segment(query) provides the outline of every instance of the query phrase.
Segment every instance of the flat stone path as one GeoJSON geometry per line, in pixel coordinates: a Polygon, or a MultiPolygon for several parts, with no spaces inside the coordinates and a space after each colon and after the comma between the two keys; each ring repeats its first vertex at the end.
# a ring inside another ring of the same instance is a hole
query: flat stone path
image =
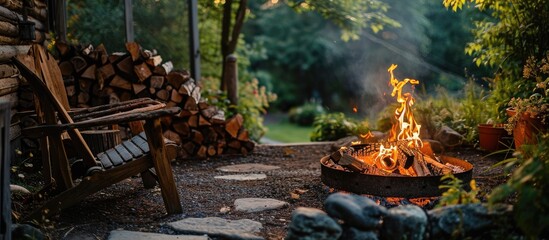
{"type": "Polygon", "coordinates": [[[216,170],[223,172],[239,173],[258,172],[262,172],[275,170],[281,168],[277,166],[269,165],[252,163],[250,164],[245,164],[229,165],[217,168],[216,170]]]}
{"type": "Polygon", "coordinates": [[[166,225],[174,230],[174,231],[187,234],[206,234],[212,237],[219,237],[225,239],[238,239],[255,240],[264,239],[261,237],[254,234],[259,232],[263,227],[261,223],[249,219],[231,220],[215,217],[207,217],[205,218],[186,218],[175,222],[167,223],[166,225]]]}
{"type": "Polygon", "coordinates": [[[266,174],[260,173],[262,174],[244,174],[228,175],[214,176],[215,179],[234,180],[240,181],[257,180],[261,180],[266,178],[267,177],[266,174]]]}
{"type": "Polygon", "coordinates": [[[235,208],[235,211],[246,212],[250,213],[253,212],[259,212],[269,210],[279,209],[285,207],[289,205],[289,203],[282,201],[270,198],[241,198],[235,200],[234,204],[235,208]]]}
{"type": "MultiPolygon", "coordinates": [[[[143,240],[148,239],[171,240],[206,240],[210,237],[218,237],[224,239],[236,239],[253,240],[264,239],[260,236],[256,235],[263,227],[261,223],[249,219],[231,220],[215,217],[208,217],[204,218],[187,218],[166,224],[166,226],[178,233],[192,235],[172,235],[155,233],[118,230],[111,231],[108,240],[143,240]]],[[[256,172],[265,172],[280,169],[280,167],[269,165],[251,163],[253,164],[245,164],[229,165],[217,168],[218,171],[226,173],[242,173],[240,174],[224,175],[214,176],[215,179],[232,180],[240,181],[261,180],[267,178],[266,174],[256,172]]],[[[234,207],[235,211],[251,213],[278,209],[289,206],[289,203],[271,198],[239,198],[234,201],[234,207]]]]}
{"type": "Polygon", "coordinates": [[[209,240],[210,238],[205,235],[201,236],[195,235],[171,235],[155,233],[143,232],[138,232],[122,230],[112,230],[109,235],[108,240],[148,240],[152,239],[159,240],[209,240]]]}

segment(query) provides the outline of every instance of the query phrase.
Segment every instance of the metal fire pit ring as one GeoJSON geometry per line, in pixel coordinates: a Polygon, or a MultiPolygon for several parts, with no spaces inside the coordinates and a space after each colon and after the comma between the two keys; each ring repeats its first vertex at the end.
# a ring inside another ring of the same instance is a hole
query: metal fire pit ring
{"type": "MultiPolygon", "coordinates": [[[[366,174],[355,172],[350,172],[336,169],[326,165],[331,156],[327,155],[320,160],[321,166],[321,179],[324,184],[335,189],[361,194],[366,194],[384,197],[398,197],[407,198],[430,197],[440,196],[444,191],[439,188],[441,176],[420,176],[416,177],[386,176],[366,174]]],[[[449,163],[464,168],[464,172],[454,174],[454,176],[466,183],[466,188],[472,177],[472,173],[473,165],[463,160],[447,156],[441,156],[442,163],[449,163]]]]}

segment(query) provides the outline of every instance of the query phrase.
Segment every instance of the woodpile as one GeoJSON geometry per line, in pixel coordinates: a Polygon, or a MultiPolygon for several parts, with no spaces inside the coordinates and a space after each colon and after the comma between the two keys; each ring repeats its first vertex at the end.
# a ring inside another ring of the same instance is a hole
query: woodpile
{"type": "Polygon", "coordinates": [[[108,54],[104,46],[73,46],[57,42],[56,47],[58,52],[59,64],[65,83],[67,93],[71,106],[84,108],[104,104],[146,97],[158,100],[169,106],[178,106],[183,109],[177,116],[163,118],[162,121],[165,137],[179,144],[183,148],[179,155],[183,158],[194,157],[205,158],[227,153],[232,154],[246,154],[253,149],[254,143],[250,141],[247,130],[244,129],[242,116],[237,114],[226,120],[224,112],[201,98],[201,89],[187,71],[174,69],[172,62],[163,62],[161,56],[154,50],[143,50],[139,44],[130,41],[126,46],[126,52],[108,54]]]}

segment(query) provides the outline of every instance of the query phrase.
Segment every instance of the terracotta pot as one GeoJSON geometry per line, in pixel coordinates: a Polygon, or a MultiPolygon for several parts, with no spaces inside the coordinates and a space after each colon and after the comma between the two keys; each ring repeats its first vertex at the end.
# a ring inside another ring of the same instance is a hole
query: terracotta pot
{"type": "Polygon", "coordinates": [[[503,124],[479,124],[478,126],[480,147],[481,149],[492,152],[509,148],[509,141],[511,137],[505,129],[504,130],[503,124]]]}
{"type": "MultiPolygon", "coordinates": [[[[546,132],[548,126],[544,126],[544,125],[539,117],[532,117],[530,113],[523,113],[518,120],[515,125],[513,129],[513,133],[515,146],[516,149],[519,149],[522,144],[536,144],[537,140],[536,135],[541,132],[546,132]]],[[[508,116],[512,116],[516,115],[515,109],[511,108],[506,109],[508,116]]]]}

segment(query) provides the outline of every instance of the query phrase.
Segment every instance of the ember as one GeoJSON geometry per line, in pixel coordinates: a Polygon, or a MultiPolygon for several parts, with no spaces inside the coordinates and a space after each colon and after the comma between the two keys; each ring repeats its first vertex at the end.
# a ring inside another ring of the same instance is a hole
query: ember
{"type": "MultiPolygon", "coordinates": [[[[321,160],[322,166],[322,179],[324,183],[332,187],[353,192],[370,194],[382,196],[403,196],[412,197],[435,196],[440,194],[438,187],[441,175],[452,173],[459,178],[463,177],[467,182],[471,179],[472,171],[472,165],[459,159],[435,155],[428,142],[423,142],[420,138],[421,125],[416,122],[412,109],[415,100],[410,92],[403,93],[404,86],[408,84],[415,85],[419,84],[418,80],[407,78],[401,81],[395,78],[393,72],[397,66],[393,64],[388,70],[390,74],[390,83],[393,87],[392,95],[400,105],[395,111],[394,115],[395,123],[392,127],[387,141],[371,143],[354,143],[349,147],[344,147],[321,160]],[[375,180],[369,183],[358,181],[365,176],[370,180],[375,180]],[[340,181],[347,178],[348,182],[340,181]],[[365,184],[370,186],[361,186],[365,184]]],[[[372,134],[368,133],[360,136],[364,139],[368,139],[372,134]]]]}

